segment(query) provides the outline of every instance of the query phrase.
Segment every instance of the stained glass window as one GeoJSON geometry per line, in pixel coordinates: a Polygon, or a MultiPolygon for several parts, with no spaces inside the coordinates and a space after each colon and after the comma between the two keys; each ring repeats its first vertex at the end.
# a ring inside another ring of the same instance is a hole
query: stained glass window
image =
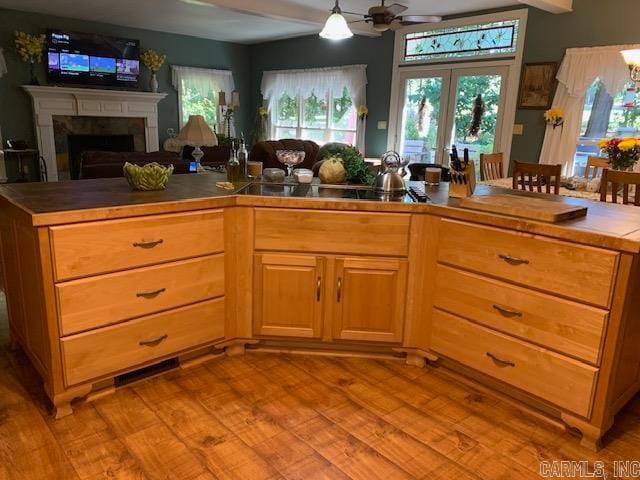
{"type": "Polygon", "coordinates": [[[473,57],[487,55],[516,53],[519,24],[519,19],[476,25],[471,25],[407,34],[405,38],[405,61],[414,61],[451,58],[473,57]]]}

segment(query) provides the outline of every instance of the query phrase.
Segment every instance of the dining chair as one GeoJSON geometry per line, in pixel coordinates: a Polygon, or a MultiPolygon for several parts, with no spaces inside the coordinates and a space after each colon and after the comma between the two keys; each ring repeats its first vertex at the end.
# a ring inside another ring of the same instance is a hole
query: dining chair
{"type": "Polygon", "coordinates": [[[611,186],[611,203],[618,203],[619,189],[622,188],[622,203],[626,205],[631,203],[636,206],[640,206],[640,173],[636,172],[627,172],[605,169],[602,176],[600,193],[602,202],[606,202],[608,197],[609,183],[611,186]],[[635,186],[633,195],[634,199],[630,201],[630,186],[635,186]]]}
{"type": "Polygon", "coordinates": [[[587,163],[585,169],[585,177],[588,181],[597,177],[600,169],[603,171],[609,168],[609,161],[607,158],[596,156],[588,156],[587,163]],[[593,176],[589,176],[592,170],[593,168],[593,176]]]}
{"type": "Polygon", "coordinates": [[[503,163],[504,157],[503,153],[495,153],[491,154],[480,154],[480,173],[482,181],[493,180],[504,178],[504,174],[503,163]]]}
{"type": "Polygon", "coordinates": [[[535,187],[538,192],[542,193],[543,185],[547,194],[550,194],[553,185],[553,193],[558,196],[560,185],[562,165],[545,165],[522,162],[514,161],[513,174],[513,189],[527,190],[533,192],[535,187]]]}

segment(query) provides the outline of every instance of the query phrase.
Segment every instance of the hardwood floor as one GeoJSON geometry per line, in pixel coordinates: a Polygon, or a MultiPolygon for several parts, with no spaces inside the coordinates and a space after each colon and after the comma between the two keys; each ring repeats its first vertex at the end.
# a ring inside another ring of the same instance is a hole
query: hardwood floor
{"type": "Polygon", "coordinates": [[[537,478],[541,460],[602,460],[611,473],[613,460],[636,460],[640,453],[640,399],[636,397],[620,415],[620,420],[605,440],[606,448],[597,454],[581,448],[575,438],[500,400],[474,390],[432,367],[425,370],[404,366],[401,362],[252,353],[239,357],[217,359],[186,370],[176,370],[119,390],[115,394],[76,406],[75,414],[57,421],[48,413],[49,405],[37,377],[22,352],[7,352],[7,326],[1,312],[0,316],[0,479],[68,479],[284,479],[518,479],[537,478]]]}

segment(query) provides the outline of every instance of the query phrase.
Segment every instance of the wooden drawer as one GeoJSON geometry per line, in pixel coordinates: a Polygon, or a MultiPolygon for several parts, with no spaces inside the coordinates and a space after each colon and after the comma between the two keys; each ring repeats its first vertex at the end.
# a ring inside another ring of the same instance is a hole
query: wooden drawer
{"type": "Polygon", "coordinates": [[[224,275],[224,253],[133,270],[74,280],[56,285],[58,308],[62,335],[68,335],[129,319],[221,296],[225,294],[224,275]]]}
{"type": "Polygon", "coordinates": [[[598,369],[561,355],[488,329],[434,308],[432,331],[432,350],[436,352],[567,410],[589,418],[598,369]]]}
{"type": "Polygon", "coordinates": [[[485,274],[603,307],[609,306],[619,254],[611,251],[568,243],[531,235],[447,220],[442,220],[437,259],[441,262],[485,274]]]}
{"type": "Polygon", "coordinates": [[[50,228],[56,279],[59,281],[138,267],[187,258],[222,252],[224,248],[223,211],[203,211],[87,223],[54,227],[50,228]]]}
{"type": "Polygon", "coordinates": [[[570,355],[595,364],[599,363],[600,351],[608,315],[607,311],[544,294],[438,264],[434,302],[435,306],[446,311],[565,354],[570,355]]]}
{"type": "Polygon", "coordinates": [[[301,210],[267,209],[255,209],[255,249],[260,250],[295,252],[309,252],[339,254],[378,255],[406,256],[408,252],[410,216],[405,214],[372,213],[301,210]]]}
{"type": "Polygon", "coordinates": [[[160,358],[211,342],[224,336],[224,297],[141,318],[68,337],[61,340],[65,382],[69,386],[106,376],[116,375],[126,370],[133,369],[160,358]]]}

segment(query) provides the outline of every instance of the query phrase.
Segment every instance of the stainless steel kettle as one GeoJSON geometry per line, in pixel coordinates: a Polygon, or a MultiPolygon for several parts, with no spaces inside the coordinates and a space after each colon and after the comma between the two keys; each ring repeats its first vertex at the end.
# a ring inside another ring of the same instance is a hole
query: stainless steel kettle
{"type": "Polygon", "coordinates": [[[384,153],[381,159],[381,172],[375,177],[374,187],[375,191],[382,194],[391,195],[403,195],[406,191],[406,186],[403,178],[400,172],[404,167],[399,154],[394,151],[384,153]]]}

